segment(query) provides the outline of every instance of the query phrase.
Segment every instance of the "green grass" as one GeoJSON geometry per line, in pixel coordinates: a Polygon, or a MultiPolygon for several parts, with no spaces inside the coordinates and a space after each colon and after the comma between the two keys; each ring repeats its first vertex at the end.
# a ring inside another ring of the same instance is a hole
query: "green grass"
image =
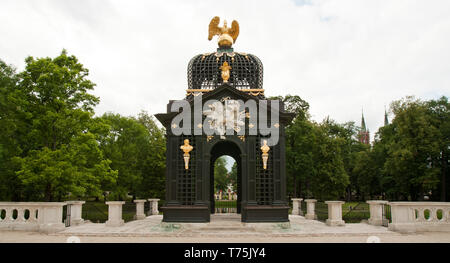
{"type": "MultiPolygon", "coordinates": [[[[108,219],[108,206],[102,201],[87,201],[83,206],[82,211],[82,215],[83,219],[88,220],[94,223],[105,223],[108,219]]],[[[122,207],[122,217],[126,223],[133,220],[136,213],[136,207],[135,203],[127,202],[122,207]]],[[[147,212],[148,203],[146,203],[145,209],[146,208],[145,212],[147,212]]]]}
{"type": "MultiPolygon", "coordinates": [[[[342,215],[345,222],[350,223],[358,223],[362,220],[368,219],[370,215],[369,210],[369,205],[364,202],[349,202],[342,205],[342,215]],[[352,207],[352,210],[349,208],[352,207]]],[[[328,205],[323,202],[317,202],[315,207],[315,211],[319,221],[325,221],[328,217],[328,205]]],[[[302,209],[305,214],[306,212],[306,204],[302,204],[302,209]]]]}
{"type": "Polygon", "coordinates": [[[88,220],[89,220],[94,223],[103,223],[107,221],[108,219],[108,206],[103,202],[87,201],[83,206],[82,211],[83,219],[88,220]]]}
{"type": "Polygon", "coordinates": [[[237,206],[237,201],[235,200],[216,200],[215,203],[215,208],[236,208],[237,206]]]}

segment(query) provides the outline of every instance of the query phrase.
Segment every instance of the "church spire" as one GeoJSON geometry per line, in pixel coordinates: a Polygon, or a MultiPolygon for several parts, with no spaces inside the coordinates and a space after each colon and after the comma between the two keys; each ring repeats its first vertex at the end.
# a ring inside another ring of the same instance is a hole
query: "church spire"
{"type": "Polygon", "coordinates": [[[364,144],[369,144],[369,139],[370,137],[369,132],[366,126],[363,112],[362,111],[361,125],[361,129],[359,133],[359,141],[364,144]]]}
{"type": "Polygon", "coordinates": [[[384,122],[384,126],[390,125],[389,124],[388,115],[386,111],[386,108],[385,110],[384,122]]]}
{"type": "Polygon", "coordinates": [[[361,126],[362,131],[366,131],[366,126],[363,113],[362,112],[361,126]]]}

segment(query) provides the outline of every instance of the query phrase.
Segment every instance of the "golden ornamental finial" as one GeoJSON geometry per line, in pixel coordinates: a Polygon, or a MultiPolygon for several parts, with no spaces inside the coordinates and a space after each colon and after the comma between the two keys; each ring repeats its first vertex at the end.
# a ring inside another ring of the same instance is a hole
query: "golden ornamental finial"
{"type": "Polygon", "coordinates": [[[219,27],[220,19],[217,15],[211,21],[209,25],[209,33],[208,40],[210,40],[214,37],[212,36],[219,35],[218,42],[219,47],[230,47],[235,43],[237,38],[239,34],[239,25],[237,21],[235,20],[232,21],[231,28],[229,28],[228,29],[226,20],[224,21],[224,25],[223,27],[219,27]]]}
{"type": "Polygon", "coordinates": [[[227,83],[229,78],[230,78],[230,69],[233,69],[229,65],[227,61],[226,60],[220,68],[219,68],[221,71],[221,76],[223,80],[224,83],[227,83]]]}

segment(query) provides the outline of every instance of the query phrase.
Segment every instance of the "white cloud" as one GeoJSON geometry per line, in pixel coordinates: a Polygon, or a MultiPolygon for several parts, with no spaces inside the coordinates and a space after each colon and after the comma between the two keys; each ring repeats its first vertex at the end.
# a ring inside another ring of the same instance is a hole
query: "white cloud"
{"type": "Polygon", "coordinates": [[[95,92],[101,99],[96,113],[111,111],[127,115],[136,115],[142,108],[152,113],[165,112],[168,100],[183,98],[187,87],[186,72],[188,60],[196,54],[215,51],[216,41],[207,42],[207,29],[210,19],[216,14],[230,21],[236,19],[240,24],[241,31],[234,50],[255,54],[260,57],[264,65],[264,86],[267,95],[297,94],[309,102],[314,120],[320,121],[328,115],[339,122],[354,121],[359,124],[363,107],[367,125],[373,134],[383,122],[384,106],[407,95],[428,99],[450,94],[450,1],[373,1],[349,0],[329,1],[323,0],[231,1],[60,1],[29,1],[15,0],[0,2],[0,58],[23,69],[25,56],[32,55],[36,57],[55,56],[64,48],[76,56],[90,71],[91,78],[97,85],[95,92]]]}

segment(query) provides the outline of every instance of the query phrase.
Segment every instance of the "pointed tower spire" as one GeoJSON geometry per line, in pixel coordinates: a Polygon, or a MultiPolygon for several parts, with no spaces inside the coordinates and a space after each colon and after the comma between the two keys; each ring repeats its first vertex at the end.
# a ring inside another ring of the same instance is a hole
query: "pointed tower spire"
{"type": "Polygon", "coordinates": [[[388,114],[387,116],[386,107],[385,109],[384,123],[384,127],[385,126],[389,125],[388,114]]]}
{"type": "Polygon", "coordinates": [[[365,131],[366,131],[366,126],[364,118],[364,115],[362,111],[361,127],[362,130],[365,131]]]}
{"type": "Polygon", "coordinates": [[[361,129],[359,133],[359,140],[360,142],[365,144],[369,144],[369,132],[367,128],[366,127],[363,111],[362,112],[361,125],[361,129]]]}

